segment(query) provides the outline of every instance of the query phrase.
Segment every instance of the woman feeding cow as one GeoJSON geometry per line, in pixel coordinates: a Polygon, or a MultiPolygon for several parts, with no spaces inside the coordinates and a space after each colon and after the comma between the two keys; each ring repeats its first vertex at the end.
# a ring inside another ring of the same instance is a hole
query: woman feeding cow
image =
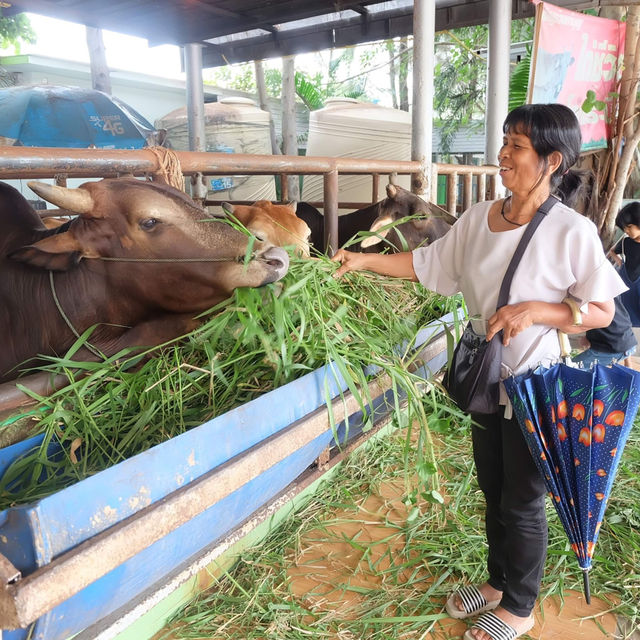
{"type": "MultiPolygon", "coordinates": [[[[504,140],[499,154],[500,176],[510,195],[504,199],[474,204],[443,238],[428,246],[397,254],[363,254],[339,250],[333,259],[341,264],[334,276],[358,269],[412,280],[444,295],[463,292],[474,332],[488,341],[501,333],[500,377],[522,373],[539,364],[549,365],[561,356],[557,332],[574,333],[610,324],[614,311],[613,298],[626,287],[605,256],[594,224],[558,199],[548,199],[555,193],[571,199],[572,167],[578,158],[582,139],[576,115],[568,108],[558,104],[528,104],[511,111],[503,124],[504,140]],[[528,237],[511,282],[505,305],[497,308],[501,282],[524,234],[528,237]],[[531,236],[526,230],[540,224],[531,236]]],[[[486,502],[485,516],[488,547],[487,580],[481,585],[464,587],[452,594],[447,603],[448,613],[458,619],[480,615],[465,635],[466,640],[513,640],[533,627],[532,611],[538,594],[546,556],[545,484],[534,464],[501,384],[500,398],[489,413],[473,413],[472,441],[478,481],[486,502]]]]}

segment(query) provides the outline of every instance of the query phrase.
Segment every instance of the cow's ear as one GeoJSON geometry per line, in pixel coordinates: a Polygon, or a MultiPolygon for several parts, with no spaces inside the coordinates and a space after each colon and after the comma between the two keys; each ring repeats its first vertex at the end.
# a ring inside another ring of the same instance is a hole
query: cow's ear
{"type": "Polygon", "coordinates": [[[368,236],[361,241],[361,247],[364,248],[375,245],[381,242],[383,237],[385,239],[390,230],[389,228],[380,230],[383,227],[389,225],[395,221],[390,215],[385,215],[377,218],[372,224],[369,231],[373,233],[377,233],[377,235],[368,236]]]}
{"type": "Polygon", "coordinates": [[[297,209],[297,201],[293,200],[286,203],[285,202],[285,206],[289,209],[291,214],[296,215],[297,209]]]}
{"type": "Polygon", "coordinates": [[[12,259],[36,267],[57,271],[66,271],[76,266],[83,257],[91,257],[82,248],[74,237],[68,233],[63,233],[48,237],[33,244],[22,247],[14,251],[8,256],[12,259]]]}

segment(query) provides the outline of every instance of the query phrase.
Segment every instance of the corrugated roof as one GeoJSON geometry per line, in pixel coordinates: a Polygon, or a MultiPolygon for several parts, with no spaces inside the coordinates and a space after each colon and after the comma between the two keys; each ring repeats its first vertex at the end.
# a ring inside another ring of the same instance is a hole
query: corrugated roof
{"type": "MultiPolygon", "coordinates": [[[[412,32],[413,0],[108,0],[9,0],[2,3],[2,14],[9,15],[26,11],[145,38],[153,45],[203,43],[203,66],[209,67],[346,46],[407,35],[412,32]]],[[[488,22],[490,0],[436,0],[436,31],[488,22]]],[[[533,15],[533,5],[527,0],[512,0],[514,19],[533,15]]],[[[576,9],[599,6],[599,0],[554,0],[555,5],[576,9]]]]}

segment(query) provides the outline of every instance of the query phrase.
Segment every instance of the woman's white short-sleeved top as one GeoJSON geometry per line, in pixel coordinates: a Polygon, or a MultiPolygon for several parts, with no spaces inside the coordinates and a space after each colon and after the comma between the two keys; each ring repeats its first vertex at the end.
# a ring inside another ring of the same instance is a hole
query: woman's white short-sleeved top
{"type": "MultiPolygon", "coordinates": [[[[527,301],[561,302],[569,293],[578,300],[585,311],[587,302],[601,302],[610,300],[625,290],[626,286],[605,256],[594,223],[572,209],[559,202],[554,205],[531,238],[513,278],[510,290],[509,304],[527,301]]],[[[495,313],[499,289],[508,265],[527,225],[507,231],[493,232],[489,229],[488,216],[492,201],[475,204],[465,212],[445,236],[428,246],[413,251],[413,267],[420,282],[427,288],[448,296],[462,291],[476,332],[483,334],[486,330],[486,321],[495,313]]],[[[560,349],[556,329],[541,325],[534,325],[512,338],[508,347],[503,348],[503,374],[524,372],[539,364],[548,365],[558,360],[560,349]]]]}

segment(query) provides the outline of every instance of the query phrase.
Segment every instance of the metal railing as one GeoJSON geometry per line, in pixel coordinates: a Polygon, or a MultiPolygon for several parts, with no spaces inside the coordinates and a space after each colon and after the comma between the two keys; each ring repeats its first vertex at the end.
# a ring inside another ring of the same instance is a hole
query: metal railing
{"type": "MultiPolygon", "coordinates": [[[[281,200],[288,200],[285,176],[290,175],[324,175],[324,198],[322,203],[310,203],[323,206],[325,219],[324,231],[325,245],[332,253],[337,249],[339,207],[362,208],[380,199],[380,176],[410,175],[415,178],[423,172],[420,163],[412,161],[399,161],[359,158],[344,158],[231,154],[175,151],[175,155],[183,174],[194,181],[210,175],[269,175],[280,176],[283,187],[281,200]],[[338,175],[372,175],[371,203],[339,202],[338,175]]],[[[0,147],[0,180],[54,178],[60,184],[65,184],[68,178],[116,177],[125,175],[159,177],[164,172],[160,155],[151,149],[125,150],[0,147]]],[[[439,176],[446,176],[446,210],[457,216],[474,202],[496,198],[498,168],[494,166],[477,166],[434,163],[432,167],[432,191],[434,202],[439,176]]]]}

